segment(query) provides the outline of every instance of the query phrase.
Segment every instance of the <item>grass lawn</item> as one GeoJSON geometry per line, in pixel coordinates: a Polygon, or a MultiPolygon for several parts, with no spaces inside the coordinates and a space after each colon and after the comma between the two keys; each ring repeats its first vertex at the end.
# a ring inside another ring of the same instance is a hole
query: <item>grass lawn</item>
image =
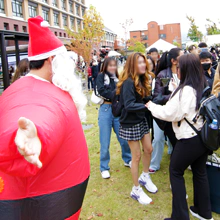
{"type": "MultiPolygon", "coordinates": [[[[80,219],[84,220],[88,219],[125,220],[160,220],[171,216],[171,208],[172,196],[170,188],[168,168],[170,159],[169,155],[167,155],[167,147],[165,150],[161,166],[161,170],[152,175],[152,180],[157,186],[159,190],[157,194],[146,193],[153,199],[153,204],[146,206],[145,207],[129,197],[132,186],[131,174],[129,168],[124,167],[121,157],[121,150],[114,133],[113,133],[111,142],[110,151],[111,159],[110,163],[111,173],[111,178],[107,180],[102,180],[99,169],[99,155],[100,147],[99,142],[98,119],[98,113],[97,106],[92,106],[87,108],[88,119],[86,123],[95,125],[92,129],[85,131],[85,133],[89,149],[91,168],[91,175],[81,214],[80,219]]],[[[192,176],[191,171],[187,170],[185,173],[185,178],[187,190],[189,197],[188,201],[189,205],[193,204],[192,176]]],[[[220,220],[220,215],[213,214],[214,220],[220,220]]],[[[143,170],[140,167],[140,172],[143,170]]]]}

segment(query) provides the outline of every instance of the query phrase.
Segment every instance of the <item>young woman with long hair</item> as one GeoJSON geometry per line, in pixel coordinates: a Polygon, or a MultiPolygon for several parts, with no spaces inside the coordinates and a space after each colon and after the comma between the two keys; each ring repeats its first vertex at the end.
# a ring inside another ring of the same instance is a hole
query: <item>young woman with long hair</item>
{"type": "MultiPolygon", "coordinates": [[[[179,48],[172,48],[169,52],[165,52],[160,59],[157,66],[156,75],[155,86],[153,92],[154,101],[158,104],[164,105],[169,99],[172,93],[169,89],[170,84],[164,85],[162,81],[164,79],[172,79],[174,84],[178,85],[179,81],[177,75],[177,65],[179,56],[183,55],[183,51],[179,48]]],[[[165,136],[167,136],[168,143],[168,154],[172,154],[172,149],[176,142],[176,138],[172,128],[172,126],[170,122],[165,123],[159,120],[155,121],[154,119],[153,123],[154,131],[154,138],[152,143],[153,149],[152,157],[150,167],[150,173],[155,173],[158,169],[159,171],[164,149],[165,136]]]]}
{"type": "Polygon", "coordinates": [[[106,58],[102,66],[101,71],[97,77],[96,82],[97,89],[100,96],[104,97],[104,103],[100,106],[98,119],[99,127],[100,143],[101,147],[100,152],[100,168],[101,174],[104,179],[110,178],[110,172],[109,174],[110,166],[109,168],[110,156],[109,151],[112,127],[114,131],[121,146],[122,152],[122,158],[126,167],[131,167],[131,153],[127,141],[126,141],[119,137],[119,129],[120,125],[119,121],[119,117],[114,117],[112,113],[112,104],[113,92],[115,91],[117,82],[118,82],[118,78],[117,63],[115,59],[110,57],[106,58]]]}
{"type": "Polygon", "coordinates": [[[130,147],[132,155],[132,161],[131,172],[134,185],[130,194],[132,198],[138,201],[142,204],[148,204],[152,202],[152,198],[148,197],[140,186],[141,185],[145,187],[149,192],[153,193],[157,193],[157,187],[153,183],[149,174],[149,168],[151,157],[152,150],[151,139],[149,131],[149,127],[145,115],[147,109],[145,105],[147,101],[147,97],[151,95],[150,74],[147,60],[145,56],[140,53],[134,53],[128,57],[126,64],[122,73],[120,77],[120,80],[117,86],[117,94],[120,94],[120,101],[122,105],[122,113],[120,119],[120,137],[127,141],[130,147]],[[139,178],[139,165],[141,158],[142,155],[143,167],[143,172],[139,178]],[[142,154],[140,142],[142,144],[143,154],[142,154]]]}
{"type": "Polygon", "coordinates": [[[29,70],[29,62],[27,58],[23,59],[19,62],[14,75],[12,81],[13,82],[14,82],[20,78],[28,74],[29,70]]]}
{"type": "Polygon", "coordinates": [[[201,118],[195,123],[192,121],[198,111],[202,94],[206,84],[203,70],[198,56],[191,54],[180,56],[179,61],[179,67],[178,74],[180,81],[179,87],[176,89],[171,98],[164,106],[155,104],[152,102],[147,103],[146,106],[152,113],[154,117],[164,120],[172,122],[172,124],[177,140],[171,159],[170,168],[170,178],[173,197],[172,214],[171,218],[167,218],[166,220],[190,220],[186,198],[186,190],[183,175],[188,166],[191,165],[193,175],[194,197],[194,206],[190,207],[190,211],[195,218],[207,220],[212,219],[209,188],[206,170],[206,163],[209,150],[204,145],[200,138],[188,124],[185,119],[185,118],[199,130],[203,124],[203,119],[201,118]]]}

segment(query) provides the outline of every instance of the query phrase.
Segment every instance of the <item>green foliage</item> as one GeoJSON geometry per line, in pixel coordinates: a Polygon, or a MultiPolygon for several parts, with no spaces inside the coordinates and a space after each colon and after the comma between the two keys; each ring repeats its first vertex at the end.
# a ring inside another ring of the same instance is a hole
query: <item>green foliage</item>
{"type": "Polygon", "coordinates": [[[178,46],[176,47],[181,47],[180,43],[176,42],[173,42],[173,45],[178,46]]]}
{"type": "Polygon", "coordinates": [[[186,16],[190,23],[190,26],[187,37],[188,37],[193,41],[195,42],[202,41],[202,39],[203,35],[201,31],[199,31],[198,27],[195,23],[195,19],[191,16],[186,16]]]}
{"type": "Polygon", "coordinates": [[[127,49],[130,51],[139,52],[145,54],[146,50],[146,49],[144,45],[144,44],[138,41],[136,42],[127,49]]]}
{"type": "Polygon", "coordinates": [[[207,24],[206,25],[207,35],[213,35],[220,34],[220,29],[215,22],[209,19],[207,19],[205,20],[209,23],[207,24]]]}
{"type": "Polygon", "coordinates": [[[101,16],[97,11],[95,7],[91,5],[84,15],[83,18],[84,26],[83,24],[83,29],[79,29],[78,32],[73,31],[69,29],[66,29],[69,36],[73,38],[70,45],[67,46],[67,48],[73,51],[82,56],[87,64],[88,65],[89,64],[91,59],[91,55],[94,49],[98,50],[100,46],[100,42],[101,42],[105,34],[104,29],[104,25],[103,20],[101,16]]]}

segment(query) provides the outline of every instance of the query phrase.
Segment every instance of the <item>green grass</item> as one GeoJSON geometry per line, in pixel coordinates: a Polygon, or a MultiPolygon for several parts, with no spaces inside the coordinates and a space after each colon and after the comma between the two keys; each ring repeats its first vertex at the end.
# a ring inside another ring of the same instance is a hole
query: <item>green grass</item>
{"type": "MultiPolygon", "coordinates": [[[[97,106],[92,106],[87,108],[88,119],[86,123],[95,125],[92,129],[85,131],[85,133],[89,149],[91,169],[91,175],[84,202],[80,219],[84,220],[89,219],[103,219],[110,220],[114,219],[123,220],[160,220],[170,216],[171,212],[171,207],[172,197],[170,188],[168,168],[170,158],[167,154],[167,147],[165,150],[160,171],[152,175],[152,180],[157,186],[159,190],[157,194],[146,193],[153,199],[153,204],[146,206],[141,205],[129,197],[132,186],[131,174],[129,168],[124,167],[121,157],[121,150],[114,133],[112,135],[110,150],[111,159],[110,163],[111,173],[111,178],[107,180],[102,180],[99,169],[99,155],[100,147],[99,143],[98,120],[98,113],[97,106]]],[[[185,177],[187,192],[189,196],[188,203],[189,205],[193,205],[192,174],[188,169],[185,173],[185,177]]],[[[215,220],[220,220],[220,215],[212,214],[215,220]]],[[[140,166],[140,172],[143,170],[140,166]]]]}

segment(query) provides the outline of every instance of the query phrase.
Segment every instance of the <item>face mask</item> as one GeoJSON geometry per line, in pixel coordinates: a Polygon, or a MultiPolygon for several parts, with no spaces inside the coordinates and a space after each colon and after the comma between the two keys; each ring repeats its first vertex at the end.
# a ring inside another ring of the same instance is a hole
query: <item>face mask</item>
{"type": "Polygon", "coordinates": [[[204,71],[208,71],[211,67],[211,63],[203,63],[202,66],[204,70],[204,71]]]}

